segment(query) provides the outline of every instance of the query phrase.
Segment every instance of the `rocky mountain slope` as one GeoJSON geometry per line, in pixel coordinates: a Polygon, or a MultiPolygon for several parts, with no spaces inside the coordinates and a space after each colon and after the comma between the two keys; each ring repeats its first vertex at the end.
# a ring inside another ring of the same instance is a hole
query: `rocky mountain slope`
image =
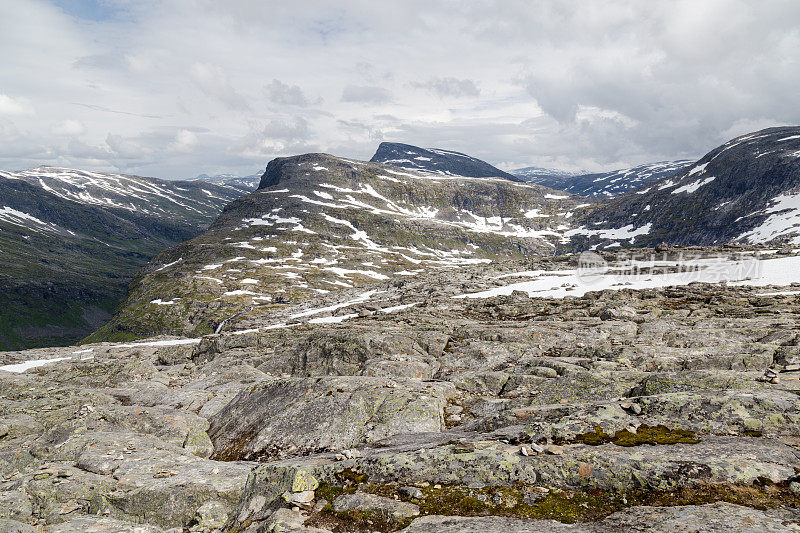
{"type": "Polygon", "coordinates": [[[577,196],[499,178],[469,177],[397,169],[391,165],[367,163],[316,154],[280,159],[270,163],[257,192],[230,205],[205,235],[181,247],[164,252],[139,278],[118,317],[92,340],[128,338],[156,334],[200,334],[234,326],[256,316],[269,316],[287,302],[296,302],[321,294],[401,276],[413,276],[432,269],[456,267],[473,262],[537,256],[564,250],[581,251],[598,247],[638,247],[662,243],[706,245],[733,242],[774,243],[794,235],[793,192],[800,177],[797,154],[800,150],[800,128],[780,128],[752,134],[729,142],[687,168],[626,195],[598,203],[581,203],[577,196]]]}
{"type": "MultiPolygon", "coordinates": [[[[314,154],[271,160],[256,192],[230,203],[205,233],[159,254],[141,273],[113,321],[84,346],[0,353],[0,528],[12,531],[225,532],[549,532],[796,531],[800,524],[800,278],[800,257],[790,245],[774,250],[748,244],[708,247],[641,248],[651,227],[613,225],[614,209],[647,197],[654,209],[686,210],[694,194],[717,183],[729,183],[729,201],[753,200],[747,207],[771,206],[772,194],[790,194],[795,180],[794,131],[768,130],[728,143],[685,171],[623,197],[589,205],[584,198],[498,177],[463,177],[314,154]],[[614,244],[639,247],[636,262],[615,251],[562,255],[561,249],[614,244]],[[188,334],[194,338],[156,338],[119,342],[156,333],[188,334]],[[731,156],[729,175],[714,161],[731,156]]],[[[46,205],[40,212],[4,211],[7,221],[34,217],[49,225],[46,205]]],[[[6,179],[24,195],[30,183],[6,179]]],[[[773,209],[758,224],[786,212],[773,209]]]]}
{"type": "Polygon", "coordinates": [[[257,189],[261,178],[261,174],[256,174],[245,176],[239,176],[231,174],[220,174],[212,176],[205,174],[200,174],[194,181],[201,181],[213,184],[222,187],[228,187],[233,189],[243,195],[251,192],[257,189]]]}
{"type": "MultiPolygon", "coordinates": [[[[730,284],[690,283],[687,276],[665,287],[634,290],[616,282],[620,266],[606,253],[607,268],[595,272],[611,290],[585,293],[565,282],[575,275],[576,256],[469,265],[376,281],[370,286],[317,295],[284,308],[285,324],[227,331],[197,339],[156,339],[130,344],[101,344],[0,354],[0,528],[10,531],[77,532],[254,531],[554,532],[795,531],[800,523],[800,354],[797,335],[800,297],[796,288],[775,286],[773,274],[800,267],[798,255],[765,254],[763,275],[744,280],[733,270],[730,284]],[[534,288],[541,282],[557,291],[543,297],[534,288]]],[[[739,262],[736,250],[675,250],[662,258],[668,267],[688,253],[703,254],[710,273],[719,272],[713,265],[739,262]]],[[[655,273],[639,270],[632,287],[652,278],[655,273]]]]}
{"type": "Polygon", "coordinates": [[[19,172],[0,172],[0,283],[0,349],[70,344],[86,336],[108,320],[136,272],[160,251],[201,233],[228,202],[243,193],[209,184],[167,181],[129,176],[104,174],[46,167],[19,172]]]}
{"type": "Polygon", "coordinates": [[[686,160],[646,164],[631,168],[602,173],[584,174],[564,178],[558,177],[538,179],[533,182],[550,187],[567,191],[577,195],[598,198],[608,198],[620,196],[641,187],[646,184],[672,175],[694,162],[686,160]]]}
{"type": "Polygon", "coordinates": [[[534,183],[560,190],[565,190],[573,178],[585,174],[581,172],[572,172],[560,170],[540,167],[524,167],[510,171],[511,174],[516,176],[527,182],[534,183]]]}
{"type": "Polygon", "coordinates": [[[223,187],[201,181],[174,181],[129,175],[91,172],[64,168],[43,166],[13,173],[0,171],[0,177],[21,180],[38,186],[45,191],[64,199],[87,205],[125,210],[148,217],[166,219],[182,225],[204,228],[214,220],[223,206],[249,191],[237,188],[223,187]]]}
{"type": "Polygon", "coordinates": [[[597,246],[645,246],[660,243],[704,245],[738,242],[751,243],[800,244],[800,127],[781,127],[767,129],[736,138],[713,150],[698,161],[673,175],[650,183],[630,193],[598,205],[577,221],[580,227],[569,232],[574,250],[597,246]]]}
{"type": "Polygon", "coordinates": [[[485,162],[462,153],[453,151],[433,148],[427,149],[400,143],[382,142],[370,161],[399,167],[404,169],[449,175],[469,177],[500,177],[515,181],[523,181],[520,178],[496,168],[485,162]]]}
{"type": "Polygon", "coordinates": [[[553,253],[578,202],[569,195],[538,186],[514,182],[501,177],[466,177],[401,170],[394,166],[355,161],[322,154],[310,154],[271,161],[257,191],[230,204],[204,235],[159,255],[133,284],[131,292],[113,321],[91,338],[107,340],[160,333],[191,334],[210,333],[221,327],[228,329],[254,316],[264,317],[288,305],[316,296],[389,279],[403,279],[429,270],[450,269],[494,260],[553,253]]]}

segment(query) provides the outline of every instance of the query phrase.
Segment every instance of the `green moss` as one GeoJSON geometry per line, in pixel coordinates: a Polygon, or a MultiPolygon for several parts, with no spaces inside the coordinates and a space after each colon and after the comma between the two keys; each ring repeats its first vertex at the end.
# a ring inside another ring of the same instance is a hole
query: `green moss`
{"type": "Polygon", "coordinates": [[[337,533],[368,531],[385,533],[399,530],[408,526],[414,518],[408,518],[400,520],[394,520],[376,511],[335,511],[329,504],[316,516],[305,523],[306,526],[318,527],[330,530],[337,533]]]}
{"type": "Polygon", "coordinates": [[[688,430],[669,428],[663,425],[650,426],[642,425],[637,428],[635,433],[625,430],[616,431],[613,436],[606,433],[600,427],[596,427],[594,431],[576,435],[573,441],[595,446],[610,442],[616,445],[628,447],[647,444],[652,445],[695,444],[701,442],[694,433],[688,430]]]}
{"type": "Polygon", "coordinates": [[[316,490],[315,493],[316,498],[320,499],[324,499],[331,502],[341,495],[355,492],[356,487],[347,487],[332,485],[323,481],[316,490]]]}
{"type": "MultiPolygon", "coordinates": [[[[666,491],[639,490],[623,492],[597,490],[577,491],[521,485],[472,488],[454,485],[421,488],[424,497],[412,502],[420,506],[420,515],[469,516],[499,516],[534,519],[550,519],[565,523],[590,522],[600,520],[610,514],[632,506],[664,506],[697,505],[719,502],[727,502],[759,509],[800,505],[800,498],[792,493],[786,484],[775,484],[768,480],[760,480],[750,485],[711,485],[666,491]]],[[[393,522],[375,513],[352,511],[336,513],[330,505],[306,524],[328,528],[336,532],[363,531],[396,531],[406,526],[411,519],[400,522],[393,522]]],[[[336,486],[321,482],[316,496],[331,501],[342,494],[355,492],[356,486],[336,486]]],[[[397,497],[406,501],[410,500],[398,493],[396,484],[365,484],[359,490],[387,497],[397,497]]]]}
{"type": "Polygon", "coordinates": [[[335,474],[336,479],[340,482],[347,484],[352,484],[357,485],[368,482],[368,477],[366,474],[357,472],[349,468],[335,474]]]}

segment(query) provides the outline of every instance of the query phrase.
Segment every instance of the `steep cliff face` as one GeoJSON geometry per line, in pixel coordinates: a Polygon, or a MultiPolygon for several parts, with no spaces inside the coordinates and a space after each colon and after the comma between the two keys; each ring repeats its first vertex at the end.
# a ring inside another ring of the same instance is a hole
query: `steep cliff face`
{"type": "Polygon", "coordinates": [[[698,161],[669,177],[658,180],[616,199],[600,204],[579,221],[581,227],[570,232],[573,248],[580,249],[592,246],[645,245],[663,242],[688,245],[706,245],[736,242],[749,243],[800,243],[800,127],[782,127],[768,129],[738,137],[711,151],[698,161]]]}
{"type": "Polygon", "coordinates": [[[396,277],[413,276],[430,269],[457,268],[464,265],[552,253],[559,244],[578,200],[572,196],[535,185],[513,182],[502,177],[470,177],[414,172],[387,165],[349,160],[322,154],[310,154],[273,160],[268,165],[258,191],[229,204],[204,235],[163,253],[144,271],[113,322],[93,338],[172,332],[190,334],[213,331],[221,324],[268,312],[273,307],[333,291],[366,285],[396,277]]]}

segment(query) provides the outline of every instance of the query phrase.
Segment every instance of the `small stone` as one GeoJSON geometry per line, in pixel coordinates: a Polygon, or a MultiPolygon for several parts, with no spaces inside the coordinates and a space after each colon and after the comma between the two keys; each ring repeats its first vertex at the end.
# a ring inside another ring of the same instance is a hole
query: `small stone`
{"type": "Polygon", "coordinates": [[[621,408],[635,415],[638,415],[642,413],[642,408],[638,403],[630,402],[624,402],[620,404],[621,408]]]}
{"type": "Polygon", "coordinates": [[[793,482],[790,482],[789,487],[792,492],[793,493],[798,496],[800,496],[800,482],[795,481],[791,481],[793,482]]]}
{"type": "Polygon", "coordinates": [[[765,371],[764,376],[768,378],[772,378],[777,377],[778,374],[771,368],[770,368],[765,371]]]}
{"type": "Polygon", "coordinates": [[[780,383],[780,378],[778,378],[777,376],[772,378],[768,381],[772,384],[776,384],[780,383]]]}
{"type": "Polygon", "coordinates": [[[800,371],[800,364],[789,364],[784,367],[784,372],[791,372],[800,371]]]}
{"type": "Polygon", "coordinates": [[[345,458],[348,459],[354,459],[358,457],[360,457],[360,452],[356,449],[347,449],[342,452],[345,458]]]}
{"type": "Polygon", "coordinates": [[[558,377],[558,373],[555,369],[548,367],[536,367],[532,369],[532,374],[541,377],[550,378],[554,378],[558,377]]]}
{"type": "Polygon", "coordinates": [[[287,492],[283,494],[284,500],[288,503],[296,505],[309,505],[314,499],[315,494],[313,490],[305,490],[307,491],[293,492],[287,492]]]}
{"type": "Polygon", "coordinates": [[[372,511],[380,513],[382,516],[397,520],[417,516],[421,513],[419,507],[413,503],[397,501],[393,499],[372,494],[356,492],[357,493],[341,495],[332,502],[333,509],[338,512],[347,511],[364,511],[368,512],[372,511]]]}
{"type": "Polygon", "coordinates": [[[559,455],[563,454],[564,450],[565,449],[561,446],[555,445],[550,445],[545,448],[546,453],[553,455],[559,455]]]}
{"type": "Polygon", "coordinates": [[[423,497],[423,493],[421,489],[417,487],[410,486],[399,487],[398,491],[401,495],[406,497],[410,499],[420,499],[423,497]]]}
{"type": "Polygon", "coordinates": [[[435,484],[433,487],[434,489],[438,489],[437,490],[442,488],[443,487],[439,484],[435,484]]]}
{"type": "Polygon", "coordinates": [[[456,423],[461,422],[462,418],[459,414],[453,414],[448,416],[446,420],[451,423],[456,423]]]}
{"type": "Polygon", "coordinates": [[[520,454],[527,457],[528,455],[529,457],[530,453],[527,447],[523,446],[521,447],[520,448],[520,454]]]}
{"type": "Polygon", "coordinates": [[[542,446],[536,443],[532,443],[528,445],[529,450],[532,452],[539,454],[544,452],[546,450],[542,446]]]}

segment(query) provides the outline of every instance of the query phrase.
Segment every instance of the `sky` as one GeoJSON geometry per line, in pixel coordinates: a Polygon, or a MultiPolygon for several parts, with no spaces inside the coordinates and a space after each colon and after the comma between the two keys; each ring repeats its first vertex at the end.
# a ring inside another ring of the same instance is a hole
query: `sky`
{"type": "Polygon", "coordinates": [[[171,178],[188,178],[203,173],[259,174],[273,157],[318,151],[368,160],[382,140],[462,151],[507,170],[527,166],[593,171],[610,170],[655,161],[696,158],[735,136],[770,126],[800,124],[800,3],[795,0],[587,1],[297,0],[293,1],[219,0],[124,1],[120,0],[1,0],[0,11],[0,169],[15,170],[43,164],[171,178]]]}

